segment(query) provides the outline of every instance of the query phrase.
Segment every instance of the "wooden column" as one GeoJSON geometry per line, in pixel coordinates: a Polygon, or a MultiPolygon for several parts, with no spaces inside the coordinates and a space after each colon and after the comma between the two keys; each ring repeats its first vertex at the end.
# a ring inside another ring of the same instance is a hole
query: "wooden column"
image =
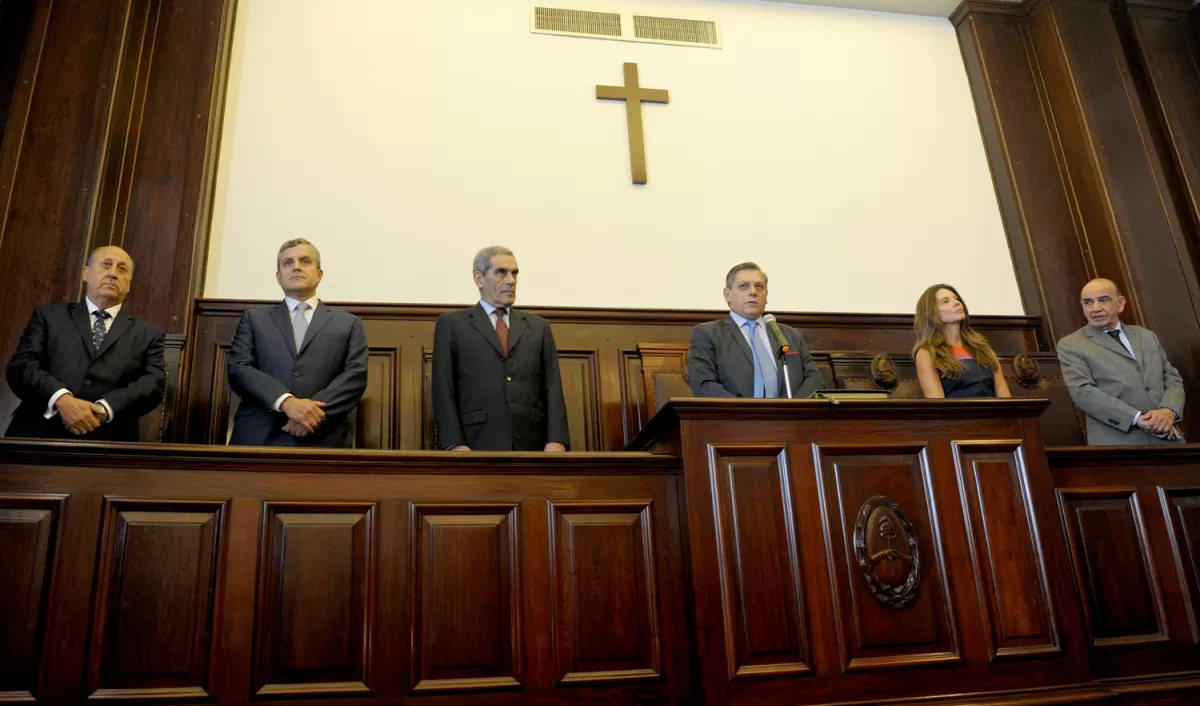
{"type": "MultiPolygon", "coordinates": [[[[77,298],[81,295],[80,270],[90,249],[108,243],[124,246],[136,260],[134,283],[128,302],[132,311],[174,334],[168,346],[169,385],[178,381],[183,336],[202,283],[215,159],[236,0],[34,0],[33,16],[0,152],[0,298],[9,314],[0,329],[0,355],[7,360],[34,305],[77,298]]],[[[16,401],[0,382],[0,424],[5,426],[16,401]]]]}
{"type": "Polygon", "coordinates": [[[1056,338],[1084,324],[1076,293],[1085,280],[1098,275],[1113,278],[1125,288],[1129,301],[1123,320],[1147,326],[1156,332],[1191,390],[1200,382],[1200,281],[1197,276],[1195,185],[1200,174],[1200,120],[1196,116],[1196,65],[1185,65],[1196,39],[1187,37],[1187,16],[1176,3],[1099,0],[1033,0],[1022,5],[968,0],[954,16],[964,54],[1026,301],[1037,304],[1056,338]]]}

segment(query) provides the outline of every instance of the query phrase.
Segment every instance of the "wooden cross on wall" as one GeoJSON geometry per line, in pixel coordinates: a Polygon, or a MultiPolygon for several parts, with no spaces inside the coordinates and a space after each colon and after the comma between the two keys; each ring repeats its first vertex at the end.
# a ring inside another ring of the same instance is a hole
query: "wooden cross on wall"
{"type": "Polygon", "coordinates": [[[669,103],[668,91],[663,89],[646,89],[639,86],[638,68],[636,63],[624,63],[624,86],[596,86],[596,98],[602,100],[622,100],[626,103],[632,183],[637,184],[647,184],[646,163],[641,103],[645,102],[665,104],[669,103]]]}

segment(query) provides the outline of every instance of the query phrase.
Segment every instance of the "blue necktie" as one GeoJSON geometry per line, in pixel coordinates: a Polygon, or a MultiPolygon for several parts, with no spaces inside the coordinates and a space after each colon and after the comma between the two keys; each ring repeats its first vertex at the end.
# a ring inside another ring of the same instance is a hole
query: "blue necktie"
{"type": "Polygon", "coordinates": [[[754,397],[759,398],[774,398],[778,396],[778,373],[771,358],[766,354],[762,345],[758,340],[756,335],[758,322],[754,321],[747,321],[746,325],[750,340],[754,367],[754,397]]]}

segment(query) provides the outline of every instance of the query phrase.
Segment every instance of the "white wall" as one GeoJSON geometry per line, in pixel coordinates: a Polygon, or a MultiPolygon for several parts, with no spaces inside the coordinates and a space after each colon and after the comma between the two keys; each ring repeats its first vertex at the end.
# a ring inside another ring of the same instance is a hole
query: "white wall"
{"type": "Polygon", "coordinates": [[[536,35],[529,31],[530,2],[511,0],[398,1],[388,0],[243,0],[239,4],[205,292],[208,297],[277,298],[273,256],[283,239],[305,236],[322,248],[326,277],[320,293],[327,300],[450,303],[475,300],[469,265],[476,249],[499,242],[515,250],[522,272],[518,302],[527,305],[719,309],[725,270],[738,261],[756,260],[771,276],[770,308],[791,311],[910,312],[924,286],[945,280],[958,286],[975,313],[1016,314],[1023,312],[955,33],[944,19],[745,1],[608,0],[547,5],[716,19],[722,24],[723,50],[536,35]],[[643,86],[670,90],[671,104],[645,106],[649,185],[631,185],[624,104],[595,99],[595,84],[620,85],[624,61],[638,62],[643,86]]]}

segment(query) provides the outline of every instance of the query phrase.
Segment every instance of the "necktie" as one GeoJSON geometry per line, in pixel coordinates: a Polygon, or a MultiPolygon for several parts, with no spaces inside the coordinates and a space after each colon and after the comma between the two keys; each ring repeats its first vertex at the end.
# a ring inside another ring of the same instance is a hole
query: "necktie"
{"type": "Polygon", "coordinates": [[[309,305],[305,302],[301,302],[295,309],[292,322],[293,324],[294,340],[297,353],[299,353],[302,344],[308,327],[308,322],[304,314],[309,309],[309,305]]]}
{"type": "Polygon", "coordinates": [[[1116,341],[1118,345],[1132,355],[1132,351],[1127,347],[1121,337],[1121,333],[1120,329],[1111,329],[1104,332],[1116,341]]]}
{"type": "Polygon", "coordinates": [[[755,398],[774,398],[778,396],[778,373],[773,361],[767,353],[756,335],[758,322],[749,320],[746,325],[750,340],[753,355],[755,398]]]}
{"type": "Polygon", "coordinates": [[[496,331],[500,344],[502,350],[507,357],[508,347],[509,328],[505,318],[507,311],[505,308],[496,308],[495,313],[497,318],[496,323],[496,331]]]}
{"type": "Polygon", "coordinates": [[[105,320],[110,316],[105,310],[98,310],[92,313],[95,319],[92,329],[92,342],[97,353],[100,350],[106,333],[105,326],[105,320]]]}

